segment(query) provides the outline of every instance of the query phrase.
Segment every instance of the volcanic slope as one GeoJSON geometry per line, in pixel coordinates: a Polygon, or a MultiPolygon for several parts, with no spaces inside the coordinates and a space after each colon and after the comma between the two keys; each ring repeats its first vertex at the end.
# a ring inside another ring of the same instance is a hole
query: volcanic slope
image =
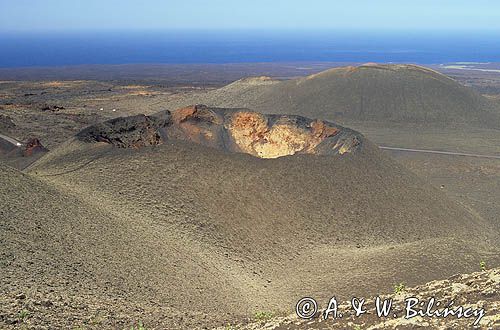
{"type": "MultiPolygon", "coordinates": [[[[24,326],[58,328],[88,327],[129,328],[142,320],[152,321],[146,315],[155,314],[163,328],[176,329],[196,328],[204,324],[215,324],[209,313],[234,310],[236,306],[243,307],[238,301],[239,288],[224,274],[230,266],[211,261],[213,251],[204,251],[203,246],[186,235],[187,230],[175,227],[176,222],[182,224],[183,211],[167,217],[172,223],[163,223],[164,219],[155,220],[153,210],[167,208],[172,205],[153,204],[146,210],[132,206],[122,210],[96,191],[78,196],[73,190],[58,187],[0,163],[0,265],[0,328],[24,326]],[[23,321],[18,316],[24,311],[27,315],[23,321]],[[200,308],[194,311],[189,306],[200,308]]],[[[216,316],[218,326],[228,321],[226,313],[216,316]]],[[[75,182],[82,193],[81,182],[75,182]]]]}
{"type": "MultiPolygon", "coordinates": [[[[177,329],[219,326],[238,321],[258,311],[274,311],[289,314],[296,301],[307,294],[325,300],[333,294],[346,299],[355,294],[375,294],[390,290],[397,283],[415,284],[475,269],[482,258],[494,265],[499,254],[498,235],[486,222],[451,201],[384,155],[372,144],[353,130],[344,133],[358,137],[359,144],[349,152],[329,154],[301,154],[267,159],[193,142],[198,133],[204,135],[206,125],[196,113],[211,110],[217,123],[220,115],[229,120],[248,110],[195,109],[186,126],[174,119],[183,118],[186,112],[119,119],[105,124],[106,129],[117,127],[121,132],[103,131],[103,126],[95,127],[51,151],[28,168],[28,175],[1,165],[0,186],[2,221],[0,225],[2,269],[2,310],[27,309],[32,313],[25,322],[61,327],[90,324],[98,318],[102,328],[130,327],[132,321],[141,319],[150,327],[177,329]],[[190,127],[181,139],[159,139],[161,129],[167,131],[190,127]],[[37,297],[38,304],[24,304],[18,294],[37,297]],[[116,144],[111,141],[133,141],[129,144],[116,144]],[[88,138],[91,132],[97,133],[95,141],[88,138]]],[[[3,320],[10,320],[15,314],[4,312],[3,320]]],[[[262,115],[269,123],[277,118],[262,115]]]]}
{"type": "Polygon", "coordinates": [[[244,107],[263,112],[296,114],[346,123],[362,121],[377,121],[403,123],[417,123],[446,125],[459,124],[471,124],[497,128],[500,124],[500,108],[475,91],[438,72],[417,65],[390,65],[366,64],[356,67],[339,67],[306,77],[290,80],[280,81],[265,77],[245,78],[222,88],[194,98],[190,98],[174,105],[182,106],[192,103],[203,103],[214,106],[233,107],[244,107]]]}

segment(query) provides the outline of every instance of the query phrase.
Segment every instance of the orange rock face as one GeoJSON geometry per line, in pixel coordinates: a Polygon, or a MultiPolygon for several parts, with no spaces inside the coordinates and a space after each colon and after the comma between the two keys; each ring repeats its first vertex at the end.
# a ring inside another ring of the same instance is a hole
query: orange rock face
{"type": "Polygon", "coordinates": [[[191,117],[197,112],[198,108],[198,106],[194,105],[195,106],[191,106],[179,109],[172,113],[172,121],[177,124],[179,124],[191,117]]]}
{"type": "Polygon", "coordinates": [[[281,117],[274,123],[270,123],[266,116],[255,112],[244,111],[235,113],[231,117],[227,129],[230,135],[234,141],[242,151],[261,158],[274,158],[301,153],[314,153],[314,149],[326,138],[334,135],[338,132],[337,128],[327,126],[323,121],[314,121],[308,126],[300,127],[298,123],[291,118],[287,117],[281,117]]]}

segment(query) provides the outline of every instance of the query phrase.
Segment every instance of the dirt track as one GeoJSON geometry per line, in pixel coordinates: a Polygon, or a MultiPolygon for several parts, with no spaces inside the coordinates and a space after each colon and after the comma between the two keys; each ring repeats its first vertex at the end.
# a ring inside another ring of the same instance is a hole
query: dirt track
{"type": "Polygon", "coordinates": [[[380,149],[398,151],[410,152],[423,153],[439,154],[446,155],[460,156],[471,157],[483,158],[494,159],[500,159],[500,156],[493,155],[473,154],[469,153],[453,152],[447,151],[419,149],[403,148],[399,147],[395,147],[379,146],[380,149]]]}
{"type": "Polygon", "coordinates": [[[16,147],[18,147],[22,146],[22,143],[12,138],[2,134],[0,134],[0,139],[2,139],[6,141],[16,147]]]}

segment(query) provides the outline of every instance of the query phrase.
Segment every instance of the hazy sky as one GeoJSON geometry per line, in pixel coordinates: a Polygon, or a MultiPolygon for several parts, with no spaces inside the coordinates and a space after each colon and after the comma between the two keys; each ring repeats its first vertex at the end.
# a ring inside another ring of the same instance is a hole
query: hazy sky
{"type": "Polygon", "coordinates": [[[18,31],[121,29],[310,29],[386,29],[493,30],[500,31],[500,0],[347,0],[343,1],[327,0],[192,0],[0,0],[0,32],[18,31]]]}

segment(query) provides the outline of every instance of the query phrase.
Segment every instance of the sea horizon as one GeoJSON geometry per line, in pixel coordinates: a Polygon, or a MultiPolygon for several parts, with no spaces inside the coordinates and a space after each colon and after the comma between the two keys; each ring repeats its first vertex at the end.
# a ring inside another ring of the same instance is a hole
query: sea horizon
{"type": "Polygon", "coordinates": [[[312,31],[244,30],[224,31],[212,30],[208,31],[180,30],[157,31],[151,30],[138,31],[116,30],[117,31],[15,32],[0,32],[0,42],[2,49],[0,56],[0,67],[6,68],[48,66],[64,66],[94,64],[210,64],[276,62],[362,62],[434,64],[456,62],[500,62],[500,43],[491,42],[500,37],[500,32],[492,31],[459,31],[430,33],[426,31],[346,31],[334,30],[312,31]]]}

